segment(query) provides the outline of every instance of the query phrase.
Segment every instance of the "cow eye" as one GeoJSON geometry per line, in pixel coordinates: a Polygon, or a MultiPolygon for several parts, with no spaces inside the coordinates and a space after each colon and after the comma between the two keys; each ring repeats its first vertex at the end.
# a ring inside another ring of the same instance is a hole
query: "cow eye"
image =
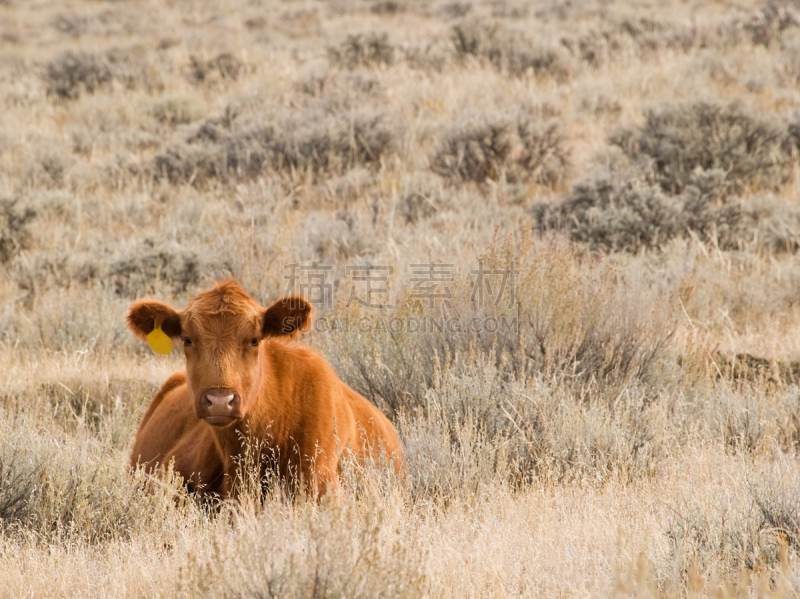
{"type": "Polygon", "coordinates": [[[188,337],[184,337],[183,340],[185,346],[191,346],[192,344],[192,342],[190,338],[188,337]]]}
{"type": "Polygon", "coordinates": [[[253,347],[257,347],[259,344],[259,340],[257,337],[253,337],[250,342],[250,345],[253,347]]]}

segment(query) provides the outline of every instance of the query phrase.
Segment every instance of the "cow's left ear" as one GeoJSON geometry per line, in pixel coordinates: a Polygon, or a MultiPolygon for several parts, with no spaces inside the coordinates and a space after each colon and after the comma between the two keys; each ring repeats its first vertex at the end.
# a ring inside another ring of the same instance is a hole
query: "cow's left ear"
{"type": "Polygon", "coordinates": [[[274,337],[287,335],[294,336],[300,332],[308,330],[311,326],[313,309],[311,304],[299,296],[289,296],[277,301],[264,312],[262,324],[262,336],[267,337],[274,337]]]}

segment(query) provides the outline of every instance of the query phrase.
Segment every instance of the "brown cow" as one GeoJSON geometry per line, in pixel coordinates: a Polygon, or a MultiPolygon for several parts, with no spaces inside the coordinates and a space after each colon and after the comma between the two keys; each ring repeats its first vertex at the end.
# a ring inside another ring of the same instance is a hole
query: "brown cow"
{"type": "Polygon", "coordinates": [[[248,441],[256,441],[264,461],[273,465],[283,480],[295,488],[300,481],[309,492],[320,495],[337,488],[342,456],[349,451],[362,462],[369,457],[389,456],[399,474],[404,474],[403,451],[391,423],[374,405],[344,384],[324,358],[311,349],[290,344],[286,341],[310,327],[312,306],[299,297],[286,297],[265,310],[231,279],[199,294],[180,313],[153,299],[133,303],[126,321],[133,332],[144,340],[158,322],[165,334],[183,341],[187,370],[173,374],[156,394],[142,420],[132,449],[131,464],[153,472],[174,460],[174,470],[182,476],[189,489],[202,494],[216,492],[225,497],[236,496],[238,487],[235,475],[238,459],[248,441]]]}

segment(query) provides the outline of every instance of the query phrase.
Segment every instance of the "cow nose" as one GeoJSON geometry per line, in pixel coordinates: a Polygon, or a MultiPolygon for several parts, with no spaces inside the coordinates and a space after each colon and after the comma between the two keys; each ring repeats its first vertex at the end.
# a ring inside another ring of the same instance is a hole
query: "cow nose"
{"type": "Polygon", "coordinates": [[[210,409],[221,410],[230,410],[235,399],[235,393],[226,394],[210,392],[206,394],[205,400],[207,405],[210,409]]]}
{"type": "Polygon", "coordinates": [[[240,407],[241,402],[239,393],[236,390],[228,388],[212,388],[205,391],[202,395],[199,404],[198,416],[204,418],[210,423],[221,424],[226,420],[241,418],[240,407]]]}

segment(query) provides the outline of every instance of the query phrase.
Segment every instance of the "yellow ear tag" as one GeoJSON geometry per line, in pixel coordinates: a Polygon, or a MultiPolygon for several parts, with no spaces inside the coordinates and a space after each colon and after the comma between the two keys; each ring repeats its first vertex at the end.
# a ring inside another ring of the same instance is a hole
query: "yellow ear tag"
{"type": "Polygon", "coordinates": [[[149,345],[154,351],[160,354],[169,354],[172,349],[172,343],[171,338],[162,331],[160,323],[156,323],[154,330],[149,333],[146,338],[149,345]]]}

